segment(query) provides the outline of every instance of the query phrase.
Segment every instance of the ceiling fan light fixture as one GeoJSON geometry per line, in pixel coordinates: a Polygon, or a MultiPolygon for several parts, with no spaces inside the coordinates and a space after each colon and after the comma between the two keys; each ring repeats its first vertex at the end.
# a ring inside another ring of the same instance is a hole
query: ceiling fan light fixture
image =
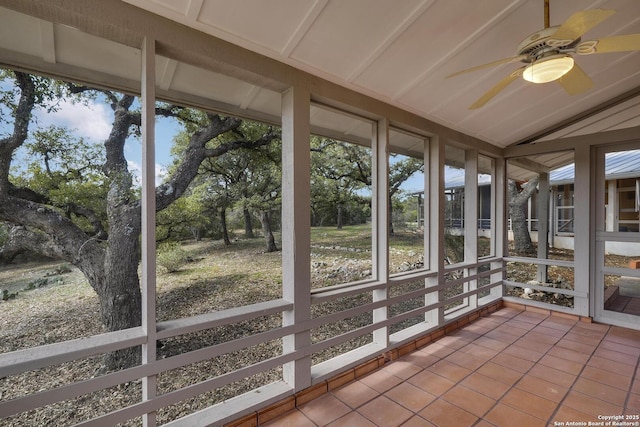
{"type": "Polygon", "coordinates": [[[528,81],[534,83],[545,83],[557,80],[569,72],[574,67],[574,59],[569,55],[563,54],[565,55],[555,55],[540,59],[528,65],[523,72],[523,78],[528,81]]]}

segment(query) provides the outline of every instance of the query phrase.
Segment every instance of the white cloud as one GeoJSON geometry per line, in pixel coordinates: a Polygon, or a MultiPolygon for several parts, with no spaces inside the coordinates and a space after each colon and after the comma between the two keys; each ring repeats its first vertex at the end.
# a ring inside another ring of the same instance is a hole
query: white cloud
{"type": "MultiPolygon", "coordinates": [[[[134,177],[134,181],[135,185],[140,186],[142,185],[142,168],[140,164],[136,162],[129,160],[128,163],[128,167],[134,177]]],[[[157,163],[155,165],[155,184],[156,186],[160,185],[167,174],[167,168],[157,163]]]]}
{"type": "Polygon", "coordinates": [[[58,106],[58,110],[54,112],[48,113],[42,110],[38,110],[38,120],[40,124],[45,126],[54,125],[66,127],[72,130],[79,136],[87,138],[96,141],[102,141],[107,138],[112,127],[113,113],[106,105],[96,102],[90,102],[86,105],[82,103],[73,103],[67,100],[62,100],[58,106]]]}

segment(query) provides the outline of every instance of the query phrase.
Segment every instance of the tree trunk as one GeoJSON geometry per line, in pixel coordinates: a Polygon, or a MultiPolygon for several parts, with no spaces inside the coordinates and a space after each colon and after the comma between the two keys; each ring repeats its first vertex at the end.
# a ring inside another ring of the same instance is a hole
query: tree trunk
{"type": "Polygon", "coordinates": [[[220,212],[220,218],[222,230],[224,244],[227,246],[231,245],[231,242],[229,236],[226,219],[226,209],[221,207],[220,212]]]}
{"type": "MultiPolygon", "coordinates": [[[[139,263],[137,258],[132,258],[130,263],[122,263],[119,254],[116,258],[108,257],[105,264],[106,276],[99,296],[101,317],[103,323],[108,331],[116,331],[141,326],[141,294],[138,282],[137,267],[139,263]]],[[[104,370],[109,371],[120,370],[140,364],[141,358],[140,347],[131,347],[105,354],[103,358],[104,370]]]]}
{"type": "Polygon", "coordinates": [[[337,208],[337,228],[338,230],[342,230],[343,226],[343,207],[342,203],[338,203],[337,208]]]}
{"type": "Polygon", "coordinates": [[[196,242],[202,241],[201,240],[201,231],[200,227],[192,227],[190,228],[192,235],[192,236],[196,242]]]}
{"type": "Polygon", "coordinates": [[[277,246],[276,246],[270,223],[269,213],[263,210],[260,214],[260,220],[262,227],[263,234],[265,239],[266,247],[266,252],[274,252],[278,250],[277,246]]]}
{"type": "MultiPolygon", "coordinates": [[[[141,325],[142,300],[138,274],[140,259],[141,207],[124,152],[127,139],[135,126],[141,124],[141,114],[134,107],[136,98],[132,95],[107,94],[106,99],[113,110],[114,118],[110,134],[104,142],[105,158],[102,170],[108,190],[106,205],[108,236],[102,225],[102,215],[87,207],[76,206],[77,213],[90,221],[94,229],[89,232],[56,209],[52,209],[47,193],[39,194],[33,189],[15,187],[8,179],[14,152],[27,141],[32,114],[40,94],[44,100],[51,95],[54,104],[58,95],[43,82],[42,87],[36,87],[35,79],[25,73],[15,72],[16,88],[20,90],[20,97],[14,101],[7,99],[14,121],[6,126],[7,130],[13,129],[12,135],[0,137],[0,220],[12,225],[9,242],[0,246],[0,254],[11,253],[23,248],[72,263],[82,271],[99,298],[101,319],[107,332],[137,327],[141,325]]],[[[256,140],[237,139],[208,148],[209,140],[240,127],[241,119],[207,113],[208,120],[189,139],[189,143],[180,162],[168,181],[156,188],[156,210],[161,211],[183,195],[198,173],[200,164],[207,158],[215,158],[235,149],[261,147],[280,137],[278,132],[269,132],[256,140]]],[[[140,346],[115,351],[104,356],[104,370],[116,370],[138,365],[141,359],[140,346]]],[[[82,86],[70,85],[66,88],[73,94],[81,95],[94,89],[82,86]]],[[[172,108],[158,110],[166,116],[176,116],[172,108]]],[[[227,241],[226,224],[223,223],[227,241]]],[[[226,222],[223,210],[221,218],[226,222]]]]}
{"type": "MultiPolygon", "coordinates": [[[[141,294],[139,282],[138,271],[140,260],[140,245],[139,240],[141,229],[139,210],[127,211],[125,207],[111,212],[109,226],[109,236],[106,248],[102,273],[93,274],[86,271],[87,265],[83,265],[83,271],[90,281],[92,277],[100,279],[91,284],[99,296],[101,320],[108,331],[116,331],[140,326],[142,318],[141,307],[141,294]]],[[[130,347],[103,355],[104,370],[111,371],[123,369],[140,364],[141,360],[141,354],[140,347],[130,347]]]]}
{"type": "Polygon", "coordinates": [[[392,196],[390,193],[388,200],[388,215],[389,235],[394,235],[393,218],[393,209],[392,200],[392,196]]]}
{"type": "Polygon", "coordinates": [[[252,216],[250,212],[247,208],[244,208],[243,210],[245,229],[245,237],[248,238],[254,238],[255,236],[253,229],[252,222],[252,216]]]}
{"type": "Polygon", "coordinates": [[[535,255],[535,249],[533,245],[527,225],[526,212],[526,208],[531,197],[536,190],[539,181],[539,177],[535,177],[522,186],[522,190],[518,192],[516,183],[510,179],[508,184],[509,200],[509,211],[514,239],[514,250],[517,255],[535,255]]]}
{"type": "Polygon", "coordinates": [[[512,205],[509,210],[511,221],[511,225],[514,238],[514,251],[520,255],[528,255],[534,253],[534,247],[528,230],[525,211],[525,206],[512,205]]]}

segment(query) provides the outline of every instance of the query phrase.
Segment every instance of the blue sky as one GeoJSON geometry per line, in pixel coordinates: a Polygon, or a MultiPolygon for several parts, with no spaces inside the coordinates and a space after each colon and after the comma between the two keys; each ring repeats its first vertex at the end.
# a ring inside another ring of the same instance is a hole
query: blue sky
{"type": "MultiPolygon", "coordinates": [[[[74,132],[74,134],[96,144],[102,144],[109,134],[113,120],[113,113],[109,106],[101,102],[73,103],[65,100],[58,105],[58,110],[53,112],[47,112],[41,109],[37,110],[35,115],[38,127],[46,127],[52,125],[66,127],[74,132]]],[[[175,121],[162,118],[156,122],[156,165],[155,170],[156,184],[160,183],[165,175],[167,168],[171,163],[170,149],[173,137],[179,130],[179,126],[175,121]]],[[[142,156],[140,139],[130,136],[125,146],[125,155],[129,163],[129,169],[139,178],[141,174],[142,156]]],[[[30,130],[34,131],[36,127],[32,125],[30,130]]]]}
{"type": "MultiPolygon", "coordinates": [[[[37,123],[41,128],[53,125],[66,127],[74,132],[78,137],[82,137],[96,144],[101,144],[107,138],[110,131],[113,119],[113,112],[105,103],[98,101],[92,101],[85,103],[73,103],[69,101],[61,102],[57,111],[48,113],[43,110],[38,110],[36,114],[37,123]]],[[[174,135],[182,129],[176,120],[161,117],[156,119],[156,165],[155,170],[156,184],[161,183],[172,160],[170,152],[174,135]]],[[[125,146],[125,155],[129,163],[130,170],[137,176],[141,176],[141,143],[139,139],[130,136],[125,146]]],[[[403,184],[403,189],[410,192],[417,191],[422,191],[424,180],[423,174],[417,173],[403,184]]],[[[36,128],[32,125],[31,132],[36,128]]]]}
{"type": "MultiPolygon", "coordinates": [[[[38,126],[43,127],[53,125],[66,127],[71,130],[78,136],[97,144],[101,144],[108,136],[113,120],[113,112],[105,103],[98,101],[91,101],[84,103],[73,103],[69,101],[60,102],[58,111],[52,112],[41,110],[36,111],[36,119],[38,126]]],[[[170,151],[174,135],[180,131],[181,127],[176,120],[161,117],[156,119],[156,164],[155,168],[156,184],[161,183],[167,172],[167,168],[172,162],[170,151]]],[[[129,163],[130,170],[139,178],[141,174],[141,143],[138,138],[130,137],[125,146],[125,155],[129,163]]],[[[402,189],[407,192],[413,192],[422,191],[424,187],[424,174],[416,173],[402,185],[402,189]]],[[[456,169],[444,171],[448,180],[458,175],[464,175],[463,171],[456,169]]],[[[35,126],[32,125],[31,131],[35,130],[35,126]]],[[[18,156],[24,155],[18,152],[18,156]]]]}

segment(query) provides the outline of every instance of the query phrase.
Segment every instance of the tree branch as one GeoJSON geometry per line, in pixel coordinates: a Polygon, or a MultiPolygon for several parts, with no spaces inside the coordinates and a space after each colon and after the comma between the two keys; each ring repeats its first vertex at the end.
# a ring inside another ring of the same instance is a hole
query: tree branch
{"type": "Polygon", "coordinates": [[[22,252],[29,251],[43,255],[52,258],[64,258],[64,251],[55,242],[51,237],[44,233],[28,229],[22,226],[12,226],[9,231],[7,240],[4,245],[0,246],[0,258],[11,259],[22,252]]]}
{"type": "Polygon", "coordinates": [[[256,140],[241,139],[222,143],[214,148],[206,148],[207,143],[216,137],[228,132],[237,130],[243,121],[239,119],[212,114],[208,114],[210,121],[208,125],[193,134],[185,151],[183,159],[167,182],[159,186],[156,190],[156,201],[157,211],[163,210],[184,193],[193,179],[197,174],[201,164],[207,158],[215,158],[235,149],[244,148],[251,149],[267,145],[275,139],[279,139],[280,135],[272,130],[256,140]]]}
{"type": "Polygon", "coordinates": [[[30,75],[19,72],[15,72],[15,79],[17,84],[20,89],[20,97],[14,115],[15,119],[13,129],[11,136],[0,140],[0,194],[7,194],[10,189],[9,174],[13,152],[25,142],[28,136],[28,128],[36,99],[36,86],[30,75]]]}

